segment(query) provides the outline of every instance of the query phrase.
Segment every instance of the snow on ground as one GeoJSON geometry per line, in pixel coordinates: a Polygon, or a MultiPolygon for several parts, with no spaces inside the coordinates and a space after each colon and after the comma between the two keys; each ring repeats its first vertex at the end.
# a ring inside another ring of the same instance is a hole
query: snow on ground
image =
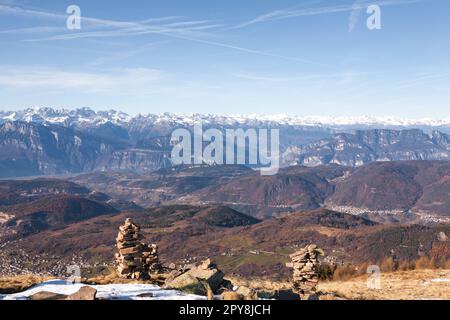
{"type": "Polygon", "coordinates": [[[439,282],[437,283],[442,282],[450,282],[450,278],[439,278],[435,279],[432,279],[431,282],[439,282]]]}
{"type": "MultiPolygon", "coordinates": [[[[94,285],[90,286],[97,290],[97,298],[115,300],[205,300],[205,297],[188,294],[173,290],[165,290],[155,285],[139,284],[111,284],[109,285],[94,285]],[[139,295],[153,293],[153,297],[138,297],[139,295]]],[[[83,284],[75,284],[69,283],[63,280],[51,280],[35,286],[21,293],[0,296],[0,300],[25,300],[30,296],[36,293],[43,291],[67,295],[77,292],[82,287],[87,285],[83,284]]]]}

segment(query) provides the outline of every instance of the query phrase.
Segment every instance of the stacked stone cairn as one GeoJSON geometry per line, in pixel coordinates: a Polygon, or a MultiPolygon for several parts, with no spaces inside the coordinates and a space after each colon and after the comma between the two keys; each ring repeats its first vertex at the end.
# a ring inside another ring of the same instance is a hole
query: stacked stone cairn
{"type": "Polygon", "coordinates": [[[322,255],[324,254],[323,250],[312,244],[290,255],[291,262],[285,265],[289,268],[293,268],[293,290],[300,295],[301,299],[307,300],[313,298],[316,294],[317,286],[319,281],[318,266],[319,266],[318,255],[322,255]]]}
{"type": "Polygon", "coordinates": [[[158,249],[156,245],[148,245],[141,242],[142,238],[143,238],[140,232],[140,227],[135,224],[131,219],[127,219],[123,225],[119,227],[119,232],[116,240],[118,252],[115,256],[117,265],[117,271],[120,277],[130,279],[145,280],[149,279],[151,274],[157,274],[161,269],[158,256],[158,249]]]}

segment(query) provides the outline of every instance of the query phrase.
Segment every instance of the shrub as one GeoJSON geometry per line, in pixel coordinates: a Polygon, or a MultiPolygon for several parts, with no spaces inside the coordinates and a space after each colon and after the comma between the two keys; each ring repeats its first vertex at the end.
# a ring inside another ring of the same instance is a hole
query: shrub
{"type": "Polygon", "coordinates": [[[403,271],[407,271],[416,269],[415,268],[415,262],[413,261],[404,260],[399,263],[398,270],[403,271]]]}
{"type": "Polygon", "coordinates": [[[355,267],[348,264],[346,264],[341,266],[337,266],[333,274],[333,280],[347,280],[358,275],[358,271],[355,267]]]}
{"type": "Polygon", "coordinates": [[[398,262],[397,264],[392,257],[388,257],[390,258],[385,258],[381,263],[380,268],[382,272],[393,272],[393,271],[397,270],[398,266],[398,262]]]}
{"type": "Polygon", "coordinates": [[[420,258],[415,262],[415,268],[418,269],[434,269],[436,266],[434,260],[433,260],[426,256],[424,256],[420,258]]]}
{"type": "Polygon", "coordinates": [[[322,280],[331,280],[335,271],[336,267],[328,264],[320,264],[318,268],[319,279],[322,280]]]}

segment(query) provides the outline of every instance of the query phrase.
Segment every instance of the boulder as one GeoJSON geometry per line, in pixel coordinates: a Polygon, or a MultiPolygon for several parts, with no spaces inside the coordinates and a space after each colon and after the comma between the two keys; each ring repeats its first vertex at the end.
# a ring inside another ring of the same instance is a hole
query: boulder
{"type": "Polygon", "coordinates": [[[300,295],[292,291],[294,290],[290,289],[288,290],[277,290],[270,298],[270,299],[279,300],[290,300],[288,301],[296,300],[300,300],[300,295]]]}
{"type": "Polygon", "coordinates": [[[97,292],[97,290],[93,288],[88,286],[84,286],[77,292],[73,294],[68,296],[67,300],[79,300],[88,301],[95,300],[97,292]]]}
{"type": "Polygon", "coordinates": [[[66,300],[68,296],[66,295],[54,293],[53,292],[41,291],[30,296],[29,300],[42,300],[40,301],[49,300],[66,300]]]}
{"type": "Polygon", "coordinates": [[[178,276],[173,279],[166,281],[166,287],[168,288],[180,290],[195,294],[202,295],[206,295],[205,286],[200,282],[203,280],[207,282],[213,292],[217,293],[220,288],[222,281],[223,283],[224,273],[217,269],[204,269],[201,265],[200,267],[194,268],[178,276]]]}
{"type": "Polygon", "coordinates": [[[222,300],[227,301],[238,301],[243,300],[243,296],[239,294],[236,292],[231,291],[227,291],[223,293],[222,292],[221,298],[222,300]]]}

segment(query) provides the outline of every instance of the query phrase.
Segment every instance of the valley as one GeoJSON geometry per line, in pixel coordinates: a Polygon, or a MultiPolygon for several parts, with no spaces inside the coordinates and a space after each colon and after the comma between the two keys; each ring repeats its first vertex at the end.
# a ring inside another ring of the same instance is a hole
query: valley
{"type": "Polygon", "coordinates": [[[292,167],[283,169],[275,177],[264,177],[242,166],[190,167],[161,170],[151,174],[97,173],[71,177],[70,181],[55,179],[47,179],[0,181],[0,189],[2,193],[0,210],[5,218],[0,225],[0,241],[3,265],[2,272],[8,275],[24,272],[35,272],[44,276],[45,270],[55,277],[65,272],[65,266],[78,262],[90,273],[102,273],[112,266],[115,236],[118,226],[129,216],[140,225],[147,241],[159,245],[162,262],[191,263],[211,256],[228,273],[242,278],[266,276],[278,281],[289,277],[289,270],[284,267],[288,254],[311,242],[318,243],[327,253],[326,261],[334,265],[375,263],[379,264],[391,256],[398,261],[415,261],[424,254],[436,260],[448,259],[450,252],[450,226],[445,204],[433,190],[436,185],[441,189],[450,166],[445,162],[412,162],[376,163],[356,169],[333,165],[316,167],[292,167]],[[439,211],[427,211],[428,216],[421,217],[411,213],[416,207],[427,208],[428,200],[439,211]],[[366,206],[367,210],[345,212],[349,205],[366,206]],[[401,183],[410,185],[403,197],[396,186],[401,183]],[[390,192],[395,192],[396,201],[389,200],[390,192]],[[385,185],[388,174],[394,182],[385,185]],[[385,180],[375,179],[371,172],[385,180]]]}
{"type": "Polygon", "coordinates": [[[168,136],[174,128],[188,128],[191,122],[173,115],[129,117],[123,114],[95,112],[85,109],[52,115],[56,110],[39,110],[40,118],[23,116],[4,120],[0,127],[0,177],[0,277],[25,277],[31,274],[44,279],[65,277],[69,266],[78,266],[84,278],[109,277],[114,267],[115,239],[119,226],[129,217],[140,226],[145,242],[157,244],[163,267],[192,265],[210,258],[235,282],[266,281],[277,286],[288,281],[292,273],[285,265],[292,253],[312,243],[316,244],[326,252],[321,261],[323,281],[323,288],[339,297],[360,298],[372,297],[366,292],[359,295],[349,285],[361,286],[360,273],[369,265],[382,266],[386,272],[419,272],[423,266],[438,270],[447,268],[450,257],[450,163],[447,158],[450,145],[447,135],[436,131],[428,132],[411,128],[353,130],[341,127],[342,132],[320,126],[262,120],[214,118],[208,127],[218,126],[222,129],[242,125],[274,126],[279,128],[284,165],[275,176],[262,176],[256,169],[241,165],[173,165],[168,158],[171,146],[168,136]]]}

